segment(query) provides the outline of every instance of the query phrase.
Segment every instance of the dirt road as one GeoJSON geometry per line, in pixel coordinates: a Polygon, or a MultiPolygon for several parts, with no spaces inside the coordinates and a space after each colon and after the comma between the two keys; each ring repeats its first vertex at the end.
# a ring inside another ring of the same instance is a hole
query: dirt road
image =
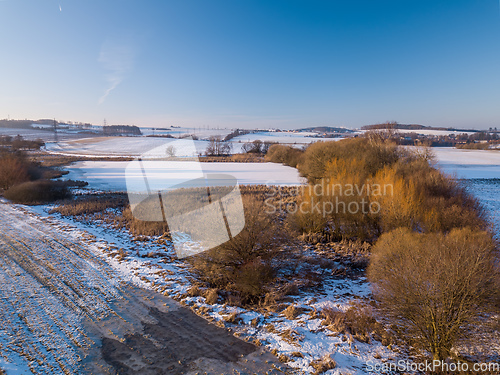
{"type": "Polygon", "coordinates": [[[122,280],[102,256],[97,255],[83,242],[70,241],[65,231],[54,227],[5,203],[0,203],[0,366],[14,373],[57,374],[183,374],[191,373],[224,374],[283,374],[275,357],[259,350],[255,346],[238,339],[225,330],[209,323],[174,301],[154,292],[138,288],[122,280]]]}

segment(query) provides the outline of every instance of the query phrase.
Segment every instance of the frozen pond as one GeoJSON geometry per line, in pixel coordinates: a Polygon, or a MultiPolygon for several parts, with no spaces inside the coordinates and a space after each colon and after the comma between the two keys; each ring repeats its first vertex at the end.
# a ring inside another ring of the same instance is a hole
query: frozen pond
{"type": "Polygon", "coordinates": [[[437,165],[446,173],[462,179],[491,179],[500,178],[500,151],[494,150],[470,150],[450,148],[441,147],[437,147],[431,149],[436,157],[437,165]]]}
{"type": "MultiPolygon", "coordinates": [[[[208,173],[229,174],[236,178],[239,184],[244,185],[266,184],[269,185],[297,185],[305,182],[296,169],[279,164],[273,163],[231,163],[192,163],[194,173],[197,166],[201,165],[203,172],[208,173]]],[[[67,169],[71,172],[65,176],[68,179],[88,181],[90,187],[95,189],[119,191],[126,191],[125,170],[129,162],[115,161],[85,161],[76,163],[67,169]]],[[[169,179],[169,169],[155,171],[157,178],[162,178],[169,179]]],[[[138,174],[137,179],[142,180],[142,175],[138,174]]],[[[183,170],[184,173],[189,174],[190,170],[183,170]]]]}

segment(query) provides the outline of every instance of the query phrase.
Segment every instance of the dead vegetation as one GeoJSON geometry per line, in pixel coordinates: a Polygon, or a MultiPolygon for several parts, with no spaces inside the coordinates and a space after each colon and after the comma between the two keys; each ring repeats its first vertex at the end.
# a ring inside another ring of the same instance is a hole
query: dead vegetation
{"type": "Polygon", "coordinates": [[[315,372],[312,374],[317,375],[318,375],[322,374],[327,371],[333,369],[335,369],[337,365],[335,361],[330,355],[327,355],[322,358],[311,362],[310,366],[314,368],[315,372]]]}
{"type": "Polygon", "coordinates": [[[67,187],[66,183],[60,181],[42,180],[35,181],[29,181],[14,185],[4,192],[4,197],[15,203],[30,204],[37,204],[56,201],[57,200],[62,200],[68,198],[71,194],[67,187]]]}
{"type": "Polygon", "coordinates": [[[363,304],[354,302],[345,312],[334,308],[325,308],[321,311],[322,323],[326,327],[333,332],[338,334],[342,334],[355,339],[360,342],[368,343],[373,339],[379,341],[385,346],[391,343],[391,336],[381,323],[377,322],[370,306],[363,304]]]}
{"type": "Polygon", "coordinates": [[[125,194],[115,193],[104,193],[96,196],[94,195],[88,195],[76,197],[74,200],[65,202],[63,204],[52,209],[49,213],[54,213],[56,212],[64,216],[74,216],[87,218],[96,213],[102,213],[109,209],[121,209],[125,207],[128,202],[125,194]]]}

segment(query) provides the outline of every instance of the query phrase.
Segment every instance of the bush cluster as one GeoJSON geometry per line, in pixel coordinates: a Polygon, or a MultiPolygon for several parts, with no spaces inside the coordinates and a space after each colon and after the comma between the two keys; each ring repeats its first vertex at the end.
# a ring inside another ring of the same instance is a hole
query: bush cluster
{"type": "Polygon", "coordinates": [[[29,204],[33,204],[42,203],[69,198],[71,195],[65,183],[64,182],[47,180],[38,180],[36,181],[28,181],[11,187],[4,192],[4,196],[8,199],[16,203],[29,204]]]}
{"type": "Polygon", "coordinates": [[[295,167],[301,162],[304,151],[300,149],[289,146],[277,144],[272,144],[268,149],[265,158],[266,161],[283,164],[288,166],[295,167]]]}
{"type": "Polygon", "coordinates": [[[292,218],[294,224],[302,233],[321,233],[327,240],[356,239],[374,241],[383,233],[399,227],[403,227],[425,232],[448,231],[452,229],[467,226],[484,229],[486,225],[484,212],[476,199],[469,195],[458,182],[449,178],[430,164],[431,156],[427,153],[418,153],[399,148],[394,144],[375,135],[326,143],[320,142],[312,145],[306,150],[298,167],[302,175],[308,178],[310,185],[304,192],[300,200],[301,208],[292,218]],[[333,208],[332,212],[315,210],[314,207],[324,207],[333,208]]]}

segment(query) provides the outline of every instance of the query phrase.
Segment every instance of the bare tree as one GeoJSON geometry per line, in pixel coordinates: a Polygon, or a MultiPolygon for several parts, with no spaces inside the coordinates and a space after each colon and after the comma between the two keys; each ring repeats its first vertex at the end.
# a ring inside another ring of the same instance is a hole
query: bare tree
{"type": "Polygon", "coordinates": [[[165,151],[167,156],[170,157],[175,157],[176,151],[175,147],[172,145],[170,145],[166,147],[165,151]]]}
{"type": "Polygon", "coordinates": [[[231,152],[231,143],[227,142],[226,142],[219,136],[211,136],[209,139],[209,144],[206,149],[206,155],[209,156],[225,156],[230,154],[231,152]]]}
{"type": "Polygon", "coordinates": [[[468,332],[468,328],[481,322],[480,317],[496,304],[498,293],[498,269],[495,263],[498,255],[490,233],[465,229],[453,229],[448,235],[440,233],[426,234],[418,234],[406,229],[397,229],[382,236],[374,247],[368,273],[369,280],[373,283],[373,291],[376,298],[380,301],[382,309],[399,328],[399,333],[414,346],[430,351],[434,359],[443,360],[449,357],[452,347],[468,332]]]}

